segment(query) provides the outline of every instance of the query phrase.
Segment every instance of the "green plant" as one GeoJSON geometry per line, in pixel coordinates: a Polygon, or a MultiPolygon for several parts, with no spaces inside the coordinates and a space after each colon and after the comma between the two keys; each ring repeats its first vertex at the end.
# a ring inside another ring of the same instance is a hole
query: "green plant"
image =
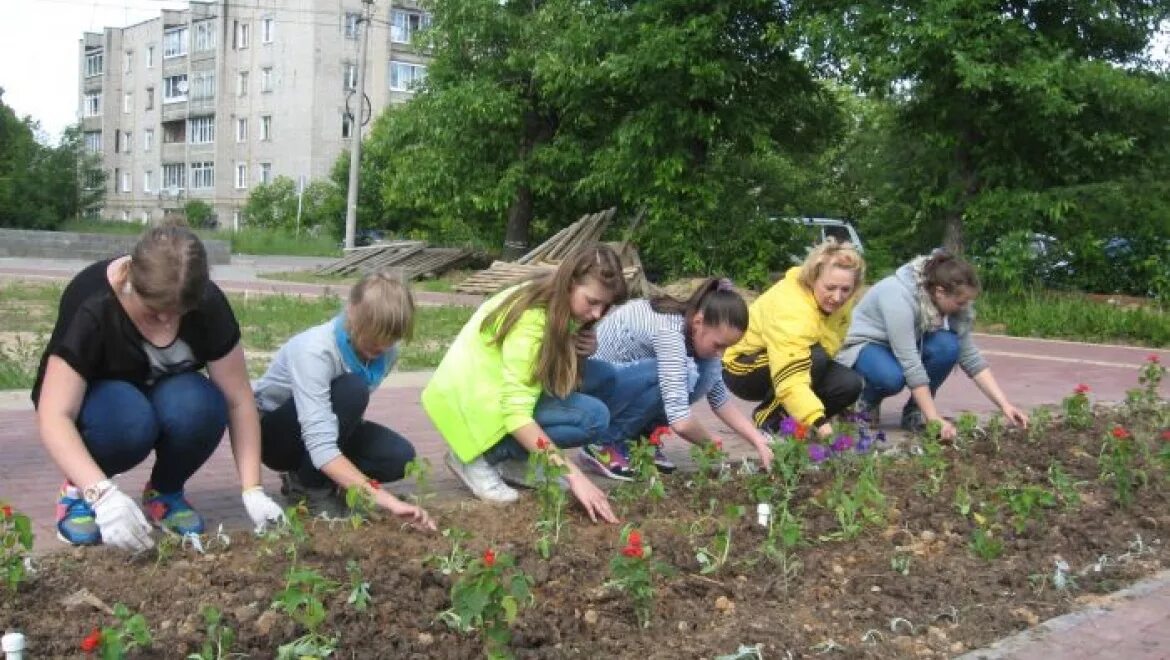
{"type": "Polygon", "coordinates": [[[1033,409],[1029,417],[1029,422],[1026,431],[1026,440],[1030,443],[1035,443],[1046,435],[1052,426],[1052,415],[1050,407],[1046,406],[1039,406],[1033,409]]]}
{"type": "Polygon", "coordinates": [[[1076,484],[1064,470],[1062,464],[1058,461],[1053,461],[1047,471],[1048,481],[1065,508],[1071,510],[1079,507],[1081,500],[1076,484]]]}
{"type": "Polygon", "coordinates": [[[998,526],[994,521],[996,511],[992,508],[989,515],[978,513],[972,514],[976,524],[972,531],[969,547],[976,556],[986,561],[993,561],[1001,556],[1004,548],[1002,541],[996,537],[996,530],[998,526]]]}
{"type": "Polygon", "coordinates": [[[145,619],[141,613],[132,613],[123,603],[117,603],[114,608],[114,614],[118,621],[116,626],[102,628],[100,635],[100,657],[104,660],[120,660],[126,657],[129,650],[149,648],[152,642],[152,636],[145,619]]]}
{"type": "Polygon", "coordinates": [[[410,496],[417,506],[423,507],[426,501],[434,496],[430,484],[430,479],[432,472],[432,465],[427,457],[417,456],[407,463],[404,469],[404,477],[414,479],[414,489],[410,496]]]}
{"type": "Polygon", "coordinates": [[[610,563],[610,579],[604,584],[608,588],[612,588],[625,593],[630,597],[639,626],[643,628],[649,627],[653,610],[655,592],[654,581],[656,575],[666,572],[666,567],[652,560],[652,548],[644,544],[641,533],[628,525],[621,532],[621,541],[624,545],[610,563]]]}
{"type": "Polygon", "coordinates": [[[1131,412],[1137,414],[1148,414],[1158,410],[1161,399],[1159,392],[1160,385],[1167,371],[1157,354],[1149,354],[1139,371],[1139,388],[1127,391],[1127,404],[1131,412]]]}
{"type": "Polygon", "coordinates": [[[510,628],[521,609],[530,605],[534,599],[531,592],[533,580],[516,567],[513,559],[510,555],[502,553],[498,555],[489,547],[484,553],[481,559],[473,561],[466,572],[453,584],[451,591],[452,608],[440,614],[439,618],[452,628],[464,632],[480,629],[484,632],[486,650],[489,657],[510,657],[507,648],[511,638],[510,628]]]}
{"type": "Polygon", "coordinates": [[[351,605],[355,611],[364,612],[368,610],[371,599],[369,591],[370,586],[368,581],[365,580],[360,566],[357,561],[351,559],[347,561],[346,568],[349,579],[350,592],[347,598],[347,604],[351,605]]]}
{"type": "Polygon", "coordinates": [[[1056,505],[1056,498],[1052,493],[1042,487],[1033,485],[1024,485],[1020,486],[1004,485],[997,490],[997,494],[1004,502],[1011,513],[1011,519],[1012,525],[1017,534],[1022,534],[1026,529],[1029,520],[1035,520],[1038,524],[1043,522],[1043,509],[1052,507],[1056,505]]]}
{"type": "Polygon", "coordinates": [[[372,519],[379,506],[375,498],[375,492],[381,488],[381,484],[376,480],[371,480],[366,484],[360,484],[352,485],[346,488],[344,497],[346,505],[350,513],[348,519],[355,530],[372,519]]]}
{"type": "Polygon", "coordinates": [[[326,616],[326,609],[322,599],[329,594],[335,592],[338,586],[335,582],[328,580],[312,569],[298,567],[294,564],[288,570],[285,588],[277,594],[276,599],[272,604],[273,609],[285,612],[306,631],[304,635],[278,648],[278,659],[299,660],[306,657],[327,658],[336,648],[339,639],[321,634],[319,629],[326,616]]]}
{"type": "Polygon", "coordinates": [[[917,463],[926,473],[926,480],[915,486],[916,491],[927,497],[932,497],[938,495],[950,464],[944,455],[944,449],[939,439],[940,425],[934,432],[930,430],[931,424],[935,424],[937,420],[928,424],[928,431],[921,441],[921,453],[917,459],[917,463]]]}
{"type": "Polygon", "coordinates": [[[1100,480],[1112,480],[1117,501],[1122,507],[1127,507],[1132,503],[1135,489],[1145,484],[1147,480],[1146,473],[1138,467],[1136,442],[1129,430],[1120,425],[1115,425],[1104,437],[1098,460],[1100,480]]]}
{"type": "Polygon", "coordinates": [[[909,575],[912,560],[911,555],[899,553],[891,556],[891,569],[895,572],[905,577],[909,575]]]}
{"type": "Polygon", "coordinates": [[[569,471],[559,450],[547,438],[541,437],[537,443],[537,451],[530,452],[528,460],[528,477],[534,488],[535,495],[539,506],[539,515],[535,525],[538,536],[535,548],[545,560],[551,557],[553,547],[557,545],[567,524],[565,513],[567,502],[567,495],[561,483],[569,471]]]}
{"type": "Polygon", "coordinates": [[[295,559],[298,548],[306,543],[309,539],[304,520],[308,513],[307,507],[303,503],[284,508],[285,517],[283,521],[275,525],[267,526],[261,536],[263,544],[263,553],[272,553],[271,546],[280,541],[287,540],[288,544],[285,548],[285,554],[295,559]]]}
{"type": "Polygon", "coordinates": [[[187,656],[187,660],[222,660],[235,657],[246,657],[245,654],[232,652],[231,649],[236,639],[236,632],[223,622],[222,614],[216,607],[206,605],[200,610],[206,625],[207,635],[198,653],[192,653],[187,656]]]}
{"type": "Polygon", "coordinates": [[[716,475],[719,480],[725,479],[730,475],[726,468],[727,464],[728,454],[723,450],[721,442],[717,441],[706,440],[701,443],[692,445],[689,451],[690,455],[696,466],[693,482],[697,489],[702,490],[712,483],[712,474],[716,475]]]}
{"type": "Polygon", "coordinates": [[[1090,390],[1087,384],[1078,384],[1072,394],[1062,399],[1063,417],[1064,423],[1071,428],[1083,430],[1089,428],[1092,422],[1092,412],[1088,394],[1090,390]]]}
{"type": "Polygon", "coordinates": [[[456,528],[448,528],[441,531],[442,536],[451,542],[451,550],[445,555],[429,555],[423,560],[424,565],[432,566],[441,573],[445,575],[459,574],[466,571],[472,560],[472,556],[461,544],[471,538],[469,532],[456,528]]]}
{"type": "Polygon", "coordinates": [[[647,497],[656,502],[665,498],[665,488],[657,467],[654,462],[655,448],[660,445],[662,439],[655,437],[647,439],[641,439],[632,443],[629,449],[629,461],[631,469],[634,473],[636,482],[640,485],[639,491],[641,496],[647,497]]]}
{"type": "Polygon", "coordinates": [[[974,442],[979,431],[979,425],[978,418],[975,414],[965,411],[958,416],[955,424],[958,435],[958,443],[974,442]]]}
{"type": "Polygon", "coordinates": [[[724,525],[718,527],[709,546],[697,547],[696,552],[696,559],[700,565],[700,574],[707,574],[716,572],[726,565],[732,544],[732,529],[736,521],[744,515],[745,509],[741,506],[728,506],[726,513],[726,519],[724,525]]]}
{"type": "Polygon", "coordinates": [[[971,512],[973,502],[966,483],[961,483],[955,487],[953,498],[953,504],[957,512],[961,515],[965,517],[971,512]]]}
{"type": "Polygon", "coordinates": [[[33,548],[34,536],[31,529],[31,522],[28,516],[15,510],[9,504],[0,504],[0,571],[2,571],[5,583],[10,591],[14,593],[27,576],[27,565],[33,548]]]}
{"type": "Polygon", "coordinates": [[[1000,413],[996,413],[989,416],[985,425],[985,431],[988,439],[991,443],[996,453],[1000,452],[1003,438],[1005,434],[1005,422],[1003,417],[1000,413]]]}

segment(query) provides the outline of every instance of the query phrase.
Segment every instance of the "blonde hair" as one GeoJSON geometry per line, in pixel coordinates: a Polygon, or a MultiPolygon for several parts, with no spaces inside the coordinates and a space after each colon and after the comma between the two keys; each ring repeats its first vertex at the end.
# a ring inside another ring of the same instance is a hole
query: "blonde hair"
{"type": "Polygon", "coordinates": [[[402,339],[411,339],[413,332],[415,302],[410,288],[398,275],[388,271],[377,271],[366,275],[353,286],[350,291],[346,316],[346,329],[355,344],[373,344],[395,343],[402,339]]]}
{"type": "Polygon", "coordinates": [[[833,267],[854,272],[855,278],[855,287],[852,295],[856,296],[864,281],[866,266],[865,261],[855,247],[850,242],[839,242],[833,238],[828,238],[811,250],[801,266],[798,278],[799,283],[811,292],[815,283],[828,268],[833,267]]]}
{"type": "Polygon", "coordinates": [[[198,307],[204,296],[210,279],[205,247],[197,236],[188,228],[176,225],[159,225],[146,230],[138,240],[125,267],[124,279],[144,303],[158,310],[172,310],[184,313],[198,307]]]}
{"type": "Polygon", "coordinates": [[[540,383],[545,391],[562,399],[577,387],[580,376],[577,357],[568,325],[571,317],[570,300],[574,288],[592,278],[612,295],[611,305],[623,302],[628,294],[620,260],[612,248],[602,244],[595,244],[583,248],[566,258],[553,273],[539,276],[526,285],[519,287],[485,317],[481,325],[481,332],[492,332],[492,345],[500,346],[523,314],[529,308],[540,307],[546,308],[547,318],[537,360],[532,375],[532,381],[540,383]]]}

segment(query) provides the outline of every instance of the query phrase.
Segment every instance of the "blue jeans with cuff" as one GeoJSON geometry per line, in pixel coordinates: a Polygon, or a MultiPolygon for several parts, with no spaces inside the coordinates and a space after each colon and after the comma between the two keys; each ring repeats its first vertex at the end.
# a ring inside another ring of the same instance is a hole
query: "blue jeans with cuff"
{"type": "MultiPolygon", "coordinates": [[[[870,343],[862,349],[853,367],[866,381],[861,396],[862,400],[871,405],[878,405],[882,399],[899,393],[906,385],[904,372],[889,346],[870,343]]],[[[929,379],[929,388],[932,397],[953,370],[958,360],[959,346],[957,335],[948,329],[925,333],[921,342],[921,358],[929,379]]]]}

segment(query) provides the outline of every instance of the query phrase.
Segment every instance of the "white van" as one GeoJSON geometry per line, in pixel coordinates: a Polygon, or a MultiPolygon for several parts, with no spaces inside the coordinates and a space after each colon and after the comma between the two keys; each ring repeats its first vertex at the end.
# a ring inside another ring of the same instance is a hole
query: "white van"
{"type": "Polygon", "coordinates": [[[819,244],[828,238],[833,238],[840,242],[850,242],[859,252],[864,253],[864,249],[861,239],[853,225],[843,220],[830,218],[814,217],[788,217],[783,220],[802,226],[807,235],[809,245],[819,244]]]}

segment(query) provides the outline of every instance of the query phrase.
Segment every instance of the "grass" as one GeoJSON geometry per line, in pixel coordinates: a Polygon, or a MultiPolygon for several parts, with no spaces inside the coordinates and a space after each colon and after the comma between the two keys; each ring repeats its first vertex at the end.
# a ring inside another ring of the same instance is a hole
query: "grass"
{"type": "MultiPolygon", "coordinates": [[[[236,232],[221,230],[217,231],[200,229],[194,231],[203,238],[229,241],[232,253],[258,255],[321,256],[340,257],[342,252],[336,239],[329,235],[313,236],[304,230],[298,235],[290,231],[271,229],[246,228],[236,232]]],[[[60,226],[61,231],[126,235],[139,235],[145,227],[137,223],[116,221],[73,221],[60,226]]]]}
{"type": "MultiPolygon", "coordinates": [[[[31,389],[40,357],[55,321],[62,285],[20,282],[0,283],[0,353],[0,389],[31,389]]],[[[329,320],[342,310],[342,299],[336,296],[300,297],[288,295],[250,296],[228,294],[241,328],[243,346],[248,354],[249,372],[254,378],[262,373],[281,344],[300,331],[329,320]]],[[[397,368],[401,370],[420,370],[434,368],[442,358],[453,339],[475,310],[464,306],[421,306],[416,310],[414,339],[403,345],[397,368]]]]}
{"type": "Polygon", "coordinates": [[[1157,347],[1170,346],[1170,312],[1153,306],[1133,307],[1112,304],[1073,293],[1040,292],[1023,296],[1016,296],[993,292],[985,292],[976,303],[978,325],[980,330],[1015,336],[1052,338],[1109,343],[1118,343],[1157,347]]]}

